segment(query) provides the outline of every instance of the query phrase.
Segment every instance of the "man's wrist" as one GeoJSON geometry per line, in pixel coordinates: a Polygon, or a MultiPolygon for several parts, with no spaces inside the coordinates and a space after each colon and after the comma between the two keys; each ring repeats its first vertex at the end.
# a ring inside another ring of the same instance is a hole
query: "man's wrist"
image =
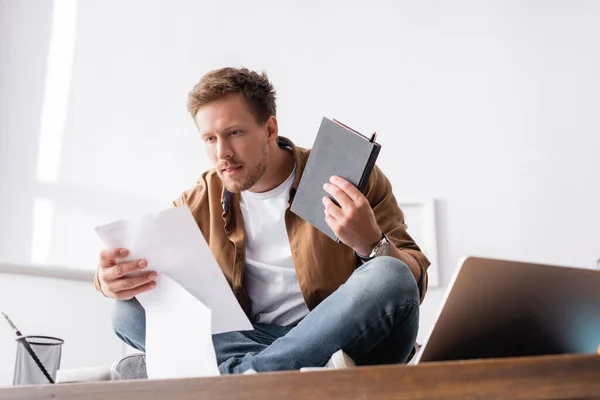
{"type": "Polygon", "coordinates": [[[373,248],[374,248],[374,244],[371,248],[371,250],[367,251],[354,249],[355,252],[358,257],[363,258],[368,258],[370,253],[371,253],[373,248]]]}
{"type": "Polygon", "coordinates": [[[377,237],[377,238],[371,245],[366,248],[364,248],[354,249],[357,256],[363,260],[367,260],[373,258],[373,254],[372,254],[381,241],[387,237],[381,232],[380,232],[377,237]]]}
{"type": "Polygon", "coordinates": [[[366,245],[354,248],[354,249],[358,256],[368,257],[378,243],[384,235],[381,231],[377,231],[377,232],[370,235],[365,241],[366,245]]]}

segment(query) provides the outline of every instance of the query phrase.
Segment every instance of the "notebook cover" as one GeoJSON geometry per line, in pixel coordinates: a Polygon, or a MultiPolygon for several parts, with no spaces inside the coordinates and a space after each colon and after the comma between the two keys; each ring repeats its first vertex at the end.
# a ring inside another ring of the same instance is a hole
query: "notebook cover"
{"type": "Polygon", "coordinates": [[[325,221],[324,208],[322,201],[323,196],[332,197],[322,188],[332,175],[336,175],[346,179],[363,192],[380,150],[379,144],[372,142],[367,138],[344,126],[323,117],[319,130],[296,193],[293,200],[290,210],[314,226],[332,239],[338,241],[337,237],[325,221]]]}

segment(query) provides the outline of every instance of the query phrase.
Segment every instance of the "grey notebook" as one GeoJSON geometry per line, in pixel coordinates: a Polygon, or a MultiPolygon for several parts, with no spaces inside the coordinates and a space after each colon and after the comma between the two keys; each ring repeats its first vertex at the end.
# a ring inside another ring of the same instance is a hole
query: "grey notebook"
{"type": "Polygon", "coordinates": [[[325,221],[324,208],[322,201],[323,196],[331,197],[323,188],[324,184],[328,182],[331,176],[336,175],[346,179],[353,184],[363,193],[380,150],[380,145],[375,142],[375,133],[369,138],[335,120],[323,118],[318,133],[291,206],[291,211],[311,224],[335,241],[339,240],[325,221]]]}

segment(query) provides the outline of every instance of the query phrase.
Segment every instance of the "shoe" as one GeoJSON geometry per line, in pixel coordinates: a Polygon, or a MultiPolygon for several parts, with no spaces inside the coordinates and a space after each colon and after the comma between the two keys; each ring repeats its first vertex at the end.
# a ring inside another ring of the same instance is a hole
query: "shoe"
{"type": "Polygon", "coordinates": [[[348,368],[355,367],[356,365],[352,358],[346,354],[343,350],[339,350],[333,354],[330,359],[325,366],[325,368],[335,369],[348,368]]]}
{"type": "Polygon", "coordinates": [[[312,371],[328,369],[339,369],[355,367],[356,365],[352,358],[345,353],[341,350],[339,350],[333,354],[325,366],[321,367],[304,367],[300,369],[301,372],[305,372],[312,371]]]}
{"type": "Polygon", "coordinates": [[[132,353],[124,356],[116,360],[112,365],[111,370],[119,375],[120,379],[128,380],[133,379],[147,379],[146,362],[144,353],[132,353]]]}

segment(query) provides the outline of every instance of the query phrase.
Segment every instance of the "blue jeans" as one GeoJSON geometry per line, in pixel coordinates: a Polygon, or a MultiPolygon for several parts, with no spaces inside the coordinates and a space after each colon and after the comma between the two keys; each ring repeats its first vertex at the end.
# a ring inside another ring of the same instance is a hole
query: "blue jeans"
{"type": "MultiPolygon", "coordinates": [[[[419,319],[419,295],[414,276],[404,263],[392,257],[378,257],[357,268],[347,281],[309,313],[303,320],[293,327],[259,323],[254,323],[254,330],[213,334],[213,341],[221,374],[241,373],[249,369],[260,372],[267,371],[296,370],[302,367],[324,366],[333,353],[341,349],[359,365],[406,363],[416,339],[419,319]]],[[[145,334],[145,312],[136,299],[125,301],[116,301],[112,316],[113,328],[118,337],[136,349],[144,352],[145,334]]]]}

